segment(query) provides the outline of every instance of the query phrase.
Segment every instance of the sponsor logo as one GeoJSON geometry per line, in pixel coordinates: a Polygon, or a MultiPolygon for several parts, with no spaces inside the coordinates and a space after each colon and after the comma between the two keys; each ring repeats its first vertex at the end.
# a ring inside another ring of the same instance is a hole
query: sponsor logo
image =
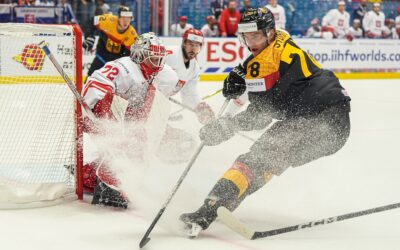
{"type": "Polygon", "coordinates": [[[21,54],[19,54],[13,57],[13,61],[14,60],[22,64],[26,69],[31,70],[41,71],[42,69],[45,57],[45,53],[44,52],[38,45],[34,44],[29,44],[24,47],[24,48],[21,54]]]}

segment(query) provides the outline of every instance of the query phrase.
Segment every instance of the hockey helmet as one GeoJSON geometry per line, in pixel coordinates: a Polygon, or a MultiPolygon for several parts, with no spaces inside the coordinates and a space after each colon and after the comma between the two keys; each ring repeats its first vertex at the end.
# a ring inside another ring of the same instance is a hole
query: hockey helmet
{"type": "Polygon", "coordinates": [[[204,37],[203,33],[199,30],[193,28],[189,28],[191,29],[186,30],[182,36],[182,37],[184,43],[187,39],[188,40],[200,43],[202,45],[204,41],[204,37]]]}
{"type": "Polygon", "coordinates": [[[118,15],[119,19],[121,17],[131,17],[133,20],[133,13],[130,8],[129,6],[125,6],[121,5],[118,9],[118,15]]]}
{"type": "Polygon", "coordinates": [[[148,32],[150,33],[145,33],[139,36],[135,42],[131,47],[131,57],[130,55],[132,61],[139,65],[144,72],[149,75],[154,75],[160,71],[161,71],[164,66],[166,58],[168,52],[162,40],[158,37],[152,32],[148,32]]]}
{"type": "Polygon", "coordinates": [[[265,30],[265,34],[267,34],[269,30],[274,29],[275,29],[275,22],[274,17],[272,13],[268,8],[264,7],[260,8],[250,8],[245,11],[241,16],[241,19],[238,25],[238,32],[241,33],[251,32],[259,30],[265,30]]]}
{"type": "Polygon", "coordinates": [[[253,32],[260,30],[263,30],[264,35],[268,37],[269,30],[275,29],[275,22],[274,17],[271,11],[265,7],[260,8],[250,8],[244,11],[242,15],[241,14],[241,19],[238,25],[238,31],[240,40],[243,45],[248,46],[243,36],[244,33],[253,32]]]}

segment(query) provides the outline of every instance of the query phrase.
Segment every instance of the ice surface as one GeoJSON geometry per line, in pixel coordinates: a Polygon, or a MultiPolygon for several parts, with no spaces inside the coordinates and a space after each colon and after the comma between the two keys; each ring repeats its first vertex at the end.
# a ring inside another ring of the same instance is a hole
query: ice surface
{"type": "MultiPolygon", "coordinates": [[[[352,130],[349,140],[342,150],[332,156],[323,158],[299,168],[289,169],[262,189],[244,201],[235,212],[236,216],[255,229],[268,230],[388,204],[400,202],[400,162],[399,158],[400,134],[400,80],[349,80],[342,81],[352,97],[352,130]]],[[[128,211],[92,206],[87,199],[46,208],[19,210],[0,210],[0,250],[28,249],[33,250],[62,249],[125,250],[137,249],[141,238],[174,186],[186,164],[166,164],[154,159],[145,172],[140,166],[133,166],[131,174],[143,174],[125,186],[133,201],[128,211]]],[[[400,209],[379,213],[332,224],[294,232],[254,241],[245,240],[217,221],[197,239],[192,240],[179,236],[176,217],[181,213],[195,210],[215,183],[236,157],[250,146],[251,142],[238,136],[216,147],[205,147],[166,212],[151,234],[152,239],[144,249],[188,250],[213,249],[266,249],[270,250],[285,249],[307,250],[368,249],[400,249],[400,209]]],[[[195,135],[200,126],[193,114],[183,111],[183,121],[172,122],[173,126],[183,128],[195,135]]],[[[201,94],[206,95],[220,88],[222,83],[202,82],[199,87],[201,94]]],[[[219,95],[208,100],[214,109],[218,110],[224,99],[219,95]]],[[[255,138],[258,133],[246,133],[255,138]]]]}

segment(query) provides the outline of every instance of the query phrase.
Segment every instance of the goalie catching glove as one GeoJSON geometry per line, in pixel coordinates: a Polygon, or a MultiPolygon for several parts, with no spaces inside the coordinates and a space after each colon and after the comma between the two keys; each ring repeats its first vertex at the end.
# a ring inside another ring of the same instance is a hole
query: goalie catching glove
{"type": "Polygon", "coordinates": [[[201,124],[206,124],[210,122],[215,119],[215,115],[213,111],[210,106],[206,103],[204,102],[200,102],[195,109],[198,119],[201,124]]]}
{"type": "Polygon", "coordinates": [[[245,92],[246,88],[245,75],[244,68],[240,64],[237,66],[232,70],[224,81],[223,90],[223,95],[225,98],[232,99],[236,99],[238,98],[245,92]]]}
{"type": "Polygon", "coordinates": [[[235,132],[235,127],[232,120],[229,118],[224,117],[213,121],[204,126],[200,129],[199,136],[203,143],[207,146],[214,146],[219,144],[233,137],[236,131],[235,132]]]}

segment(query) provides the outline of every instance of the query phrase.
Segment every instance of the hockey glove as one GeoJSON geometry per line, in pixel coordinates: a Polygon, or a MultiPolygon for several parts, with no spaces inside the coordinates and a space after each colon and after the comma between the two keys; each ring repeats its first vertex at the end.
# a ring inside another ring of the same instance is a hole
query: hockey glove
{"type": "Polygon", "coordinates": [[[219,118],[219,119],[212,121],[200,129],[199,136],[203,143],[207,146],[214,146],[219,144],[233,137],[235,133],[235,130],[233,122],[228,118],[219,118]]]}
{"type": "Polygon", "coordinates": [[[225,98],[231,99],[235,99],[242,95],[245,91],[246,90],[245,73],[243,68],[240,64],[232,70],[224,81],[223,90],[223,94],[225,98]]]}
{"type": "Polygon", "coordinates": [[[87,51],[91,51],[93,47],[95,42],[95,38],[90,36],[88,37],[84,40],[82,44],[83,48],[87,51]]]}
{"type": "Polygon", "coordinates": [[[210,106],[206,103],[204,102],[202,102],[198,104],[196,108],[195,108],[198,119],[201,124],[206,124],[210,122],[215,119],[215,115],[213,111],[210,106]]]}

